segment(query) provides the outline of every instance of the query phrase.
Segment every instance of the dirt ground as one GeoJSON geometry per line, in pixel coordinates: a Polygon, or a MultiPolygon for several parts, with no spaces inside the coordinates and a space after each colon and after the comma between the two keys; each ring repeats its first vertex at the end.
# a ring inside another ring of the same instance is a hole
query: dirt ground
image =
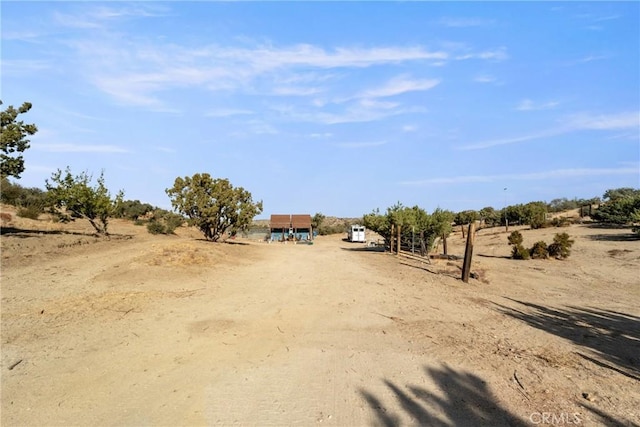
{"type": "MultiPolygon", "coordinates": [[[[90,226],[83,222],[67,225],[12,217],[1,236],[1,426],[175,425],[300,425],[361,426],[430,425],[435,426],[640,425],[640,243],[626,231],[575,225],[564,229],[522,230],[526,247],[541,239],[551,243],[554,233],[565,230],[576,240],[568,260],[511,261],[504,229],[484,229],[477,234],[472,271],[479,275],[466,284],[459,280],[461,261],[433,260],[431,264],[408,257],[399,257],[343,241],[343,236],[319,237],[313,245],[273,244],[238,239],[233,245],[204,242],[196,231],[184,228],[175,236],[154,236],[126,221],[112,221],[110,241],[92,237],[90,226]]],[[[464,241],[458,231],[449,240],[449,253],[463,255],[464,241]]]]}

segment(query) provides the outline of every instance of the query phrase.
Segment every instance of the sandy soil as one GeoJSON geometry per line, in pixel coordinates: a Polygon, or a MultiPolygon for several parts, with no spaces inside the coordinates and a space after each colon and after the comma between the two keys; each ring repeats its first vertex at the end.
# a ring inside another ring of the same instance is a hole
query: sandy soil
{"type": "MultiPolygon", "coordinates": [[[[461,261],[434,260],[431,264],[407,257],[398,257],[342,241],[343,236],[319,237],[313,245],[273,244],[239,240],[230,245],[204,242],[195,230],[181,229],[177,236],[153,236],[127,222],[113,221],[111,241],[93,238],[87,223],[64,225],[14,218],[2,234],[1,309],[2,426],[83,425],[436,425],[640,425],[640,241],[630,238],[629,232],[575,225],[565,229],[522,230],[527,247],[539,240],[550,242],[555,232],[567,231],[576,241],[568,260],[510,261],[506,232],[496,229],[481,230],[477,235],[473,268],[479,277],[464,285],[459,279],[461,261]]],[[[449,253],[463,255],[464,242],[459,232],[449,239],[449,253]]]]}

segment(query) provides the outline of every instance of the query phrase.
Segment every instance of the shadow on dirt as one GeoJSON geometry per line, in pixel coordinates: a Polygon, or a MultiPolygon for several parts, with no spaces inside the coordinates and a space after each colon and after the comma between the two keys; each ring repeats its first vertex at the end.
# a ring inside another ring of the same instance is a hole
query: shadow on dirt
{"type": "Polygon", "coordinates": [[[433,271],[435,270],[425,267],[427,266],[421,265],[420,266],[404,262],[401,262],[398,264],[403,265],[412,268],[438,275],[439,274],[441,274],[437,271],[433,271]]]}
{"type": "Polygon", "coordinates": [[[588,235],[587,237],[592,240],[597,241],[610,241],[617,242],[636,241],[640,241],[640,235],[629,232],[629,234],[600,234],[588,235]]]}
{"type": "Polygon", "coordinates": [[[222,240],[214,241],[203,238],[197,238],[194,240],[201,242],[213,244],[223,244],[234,245],[245,246],[250,245],[249,243],[237,241],[235,240],[222,240]]]}
{"type": "Polygon", "coordinates": [[[585,226],[588,228],[593,229],[627,229],[630,228],[626,225],[613,224],[601,223],[591,223],[585,226]]]}
{"type": "MultiPolygon", "coordinates": [[[[500,407],[484,380],[469,372],[460,372],[445,366],[441,368],[424,368],[426,376],[435,383],[437,389],[435,393],[424,388],[412,385],[399,386],[388,380],[383,381],[406,415],[410,417],[413,425],[435,426],[439,427],[452,426],[507,426],[522,427],[529,425],[504,408],[500,407]]],[[[386,408],[393,404],[389,401],[386,407],[381,397],[361,388],[359,392],[368,404],[375,417],[373,425],[398,426],[403,424],[400,415],[386,408]]]]}
{"type": "MultiPolygon", "coordinates": [[[[0,235],[7,235],[15,237],[23,238],[36,237],[39,235],[70,235],[83,236],[94,237],[97,235],[94,233],[86,233],[65,231],[55,230],[48,231],[42,230],[34,230],[22,229],[11,227],[2,227],[0,230],[0,235]]],[[[114,235],[110,235],[113,237],[114,235]]]]}
{"type": "Polygon", "coordinates": [[[637,234],[632,231],[630,226],[626,225],[609,224],[597,223],[586,226],[590,229],[599,230],[626,230],[628,233],[620,234],[593,234],[586,237],[590,239],[596,241],[636,241],[640,240],[640,234],[637,234]]]}
{"type": "MultiPolygon", "coordinates": [[[[435,275],[442,276],[446,276],[457,280],[461,280],[460,273],[454,270],[448,269],[437,268],[432,264],[427,264],[432,267],[430,268],[424,265],[420,266],[404,262],[400,262],[400,264],[405,266],[427,272],[435,275]]],[[[457,270],[461,270],[461,267],[455,266],[457,270]]]]}
{"type": "Polygon", "coordinates": [[[615,418],[603,411],[593,406],[585,404],[582,404],[583,407],[595,415],[600,421],[600,425],[614,427],[636,427],[639,425],[629,421],[623,422],[615,418]]]}
{"type": "Polygon", "coordinates": [[[378,253],[387,251],[385,250],[387,249],[383,246],[373,246],[369,247],[369,246],[364,247],[360,246],[360,247],[349,248],[341,247],[341,249],[346,251],[365,252],[378,252],[378,253]]]}
{"type": "Polygon", "coordinates": [[[513,259],[509,256],[503,256],[493,255],[479,254],[475,254],[476,256],[488,258],[506,259],[513,259]]]}
{"type": "Polygon", "coordinates": [[[498,304],[498,310],[504,314],[522,321],[534,327],[571,341],[578,345],[593,350],[597,356],[596,358],[578,353],[582,358],[600,366],[610,369],[627,377],[640,381],[640,317],[630,314],[609,310],[590,308],[583,308],[570,306],[562,309],[553,308],[506,298],[525,307],[521,310],[508,307],[498,304]]]}

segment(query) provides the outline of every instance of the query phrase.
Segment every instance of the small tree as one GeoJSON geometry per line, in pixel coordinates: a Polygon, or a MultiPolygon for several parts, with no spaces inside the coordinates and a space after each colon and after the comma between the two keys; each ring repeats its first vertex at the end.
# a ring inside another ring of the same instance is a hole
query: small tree
{"type": "Polygon", "coordinates": [[[637,209],[632,213],[631,218],[633,224],[632,228],[632,232],[638,235],[640,235],[640,209],[637,209]]]}
{"type": "Polygon", "coordinates": [[[366,228],[379,234],[385,239],[385,243],[390,245],[391,239],[396,237],[391,235],[391,226],[401,226],[402,238],[406,240],[412,241],[412,235],[420,236],[424,241],[424,249],[428,251],[432,250],[438,238],[448,236],[451,231],[451,223],[454,217],[454,213],[437,208],[430,214],[420,207],[416,206],[410,208],[404,206],[400,202],[388,208],[386,214],[382,215],[378,208],[371,213],[363,215],[363,223],[366,228]]]}
{"type": "Polygon", "coordinates": [[[549,255],[547,246],[546,242],[542,241],[537,241],[534,245],[530,250],[530,252],[531,258],[536,259],[547,259],[549,255]]]}
{"type": "MultiPolygon", "coordinates": [[[[24,102],[17,110],[12,105],[0,113],[0,177],[7,177],[11,176],[19,179],[21,174],[24,170],[24,161],[21,153],[29,148],[29,140],[27,137],[33,135],[37,132],[37,128],[35,124],[26,124],[22,121],[17,120],[18,115],[28,112],[31,108],[32,104],[28,102],[24,102]]],[[[0,101],[1,106],[3,101],[0,101]]]]}
{"type": "Polygon", "coordinates": [[[574,242],[567,233],[559,233],[554,236],[554,243],[548,246],[548,251],[549,255],[554,257],[558,259],[562,259],[566,258],[571,254],[570,249],[574,242]]]}
{"type": "Polygon", "coordinates": [[[508,237],[508,238],[509,245],[522,245],[523,241],[523,237],[521,233],[518,231],[513,231],[508,237]]]}
{"type": "Polygon", "coordinates": [[[323,223],[326,218],[322,213],[318,212],[312,217],[312,221],[311,221],[313,229],[317,231],[319,231],[319,230],[323,223]]]}
{"type": "Polygon", "coordinates": [[[478,212],[480,218],[484,223],[486,227],[493,227],[499,225],[501,221],[500,212],[496,211],[493,207],[485,207],[478,212]]]}
{"type": "Polygon", "coordinates": [[[605,202],[596,210],[592,216],[596,221],[609,224],[624,225],[636,222],[634,215],[635,211],[640,211],[640,190],[631,188],[619,188],[608,190],[604,195],[605,202]]]}
{"type": "Polygon", "coordinates": [[[48,192],[49,205],[54,213],[63,221],[73,221],[80,218],[88,220],[99,235],[108,235],[108,219],[114,215],[123,198],[123,191],[119,192],[116,197],[112,198],[104,182],[104,172],[101,173],[95,186],[91,186],[92,176],[84,172],[76,176],[72,175],[69,166],[63,173],[60,169],[52,175],[51,182],[45,181],[48,192]]]}
{"type": "Polygon", "coordinates": [[[153,215],[147,225],[148,232],[152,234],[168,234],[166,235],[174,234],[175,230],[185,222],[185,219],[182,215],[162,209],[157,209],[153,211],[153,215]]]}
{"type": "Polygon", "coordinates": [[[523,206],[524,219],[525,223],[530,225],[532,229],[536,229],[541,228],[545,226],[546,220],[547,207],[546,203],[542,202],[530,202],[523,206]]]}
{"type": "Polygon", "coordinates": [[[251,193],[240,187],[234,188],[227,179],[214,179],[208,173],[196,174],[192,177],[176,178],[173,187],[165,190],[170,198],[173,208],[188,218],[189,224],[197,227],[205,236],[206,240],[217,241],[227,232],[235,233],[244,230],[250,225],[253,218],[262,212],[262,202],[253,203],[251,193]]]}
{"type": "Polygon", "coordinates": [[[512,248],[512,258],[515,259],[522,260],[526,260],[530,258],[530,251],[523,246],[521,245],[517,245],[512,248]]]}
{"type": "Polygon", "coordinates": [[[509,245],[513,245],[512,252],[512,258],[521,260],[525,259],[529,259],[531,253],[522,245],[523,241],[523,235],[518,231],[513,231],[508,237],[509,245]]]}
{"type": "Polygon", "coordinates": [[[477,211],[471,210],[467,210],[456,213],[453,219],[455,224],[456,225],[466,225],[476,221],[476,220],[480,219],[480,215],[477,211]]]}
{"type": "Polygon", "coordinates": [[[40,214],[43,213],[46,206],[46,194],[42,189],[34,187],[30,188],[26,188],[16,183],[12,183],[5,177],[0,180],[0,201],[18,207],[17,216],[29,218],[33,219],[37,219],[40,214]]]}
{"type": "Polygon", "coordinates": [[[425,213],[426,222],[419,224],[419,228],[426,241],[425,243],[428,251],[433,250],[438,238],[445,238],[449,236],[452,230],[452,226],[451,224],[454,218],[455,214],[450,211],[444,210],[440,208],[436,208],[431,215],[425,213]]]}
{"type": "Polygon", "coordinates": [[[391,224],[389,215],[385,215],[381,214],[379,209],[374,209],[371,213],[363,215],[363,225],[368,229],[380,235],[384,238],[386,244],[389,244],[391,236],[391,224]]]}
{"type": "Polygon", "coordinates": [[[115,216],[119,218],[123,218],[131,220],[135,220],[145,216],[150,212],[154,211],[154,207],[147,203],[143,203],[138,200],[124,200],[118,207],[116,213],[115,211],[115,216]]]}

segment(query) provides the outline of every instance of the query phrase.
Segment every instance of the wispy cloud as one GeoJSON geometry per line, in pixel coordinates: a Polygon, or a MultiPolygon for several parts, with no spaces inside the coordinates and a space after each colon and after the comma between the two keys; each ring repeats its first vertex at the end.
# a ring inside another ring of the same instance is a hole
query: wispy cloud
{"type": "Polygon", "coordinates": [[[358,104],[362,106],[362,107],[370,109],[379,109],[388,110],[396,108],[400,106],[400,104],[396,102],[382,101],[366,98],[359,100],[358,104]]]}
{"type": "Polygon", "coordinates": [[[459,60],[477,59],[486,60],[491,60],[500,61],[504,60],[508,58],[508,56],[506,47],[501,47],[496,49],[483,51],[460,54],[455,56],[454,59],[459,60]]]}
{"type": "Polygon", "coordinates": [[[355,149],[372,147],[376,147],[384,145],[388,142],[386,141],[376,141],[372,142],[346,142],[334,144],[338,147],[342,148],[355,149]]]}
{"type": "Polygon", "coordinates": [[[602,114],[598,115],[588,114],[579,114],[571,116],[568,121],[568,126],[573,129],[580,130],[611,130],[634,129],[640,132],[640,112],[622,112],[624,113],[612,114],[602,114]]]}
{"type": "Polygon", "coordinates": [[[516,108],[516,110],[523,111],[545,110],[552,109],[558,106],[560,102],[554,101],[550,101],[542,103],[536,103],[529,99],[523,99],[516,108]]]}
{"type": "Polygon", "coordinates": [[[407,181],[400,182],[401,185],[410,186],[426,186],[444,184],[488,183],[495,182],[518,181],[537,181],[562,178],[577,178],[587,176],[606,176],[639,174],[640,170],[636,167],[623,167],[619,168],[588,168],[560,169],[548,171],[517,174],[489,175],[474,175],[430,178],[421,180],[407,181]]]}
{"type": "Polygon", "coordinates": [[[243,109],[222,108],[218,109],[208,110],[204,115],[207,117],[229,117],[239,115],[251,115],[255,113],[251,110],[243,109]]]}
{"type": "Polygon", "coordinates": [[[318,88],[308,87],[296,87],[291,86],[287,87],[275,87],[271,90],[271,94],[279,96],[308,96],[317,94],[322,92],[322,89],[318,88]]]}
{"type": "Polygon", "coordinates": [[[160,151],[166,153],[172,154],[177,152],[177,150],[172,148],[162,146],[158,146],[154,148],[158,151],[160,151]]]}
{"type": "Polygon", "coordinates": [[[363,98],[373,98],[394,96],[408,92],[429,90],[440,84],[441,80],[437,79],[412,79],[406,75],[402,75],[395,77],[379,88],[371,89],[359,93],[356,97],[363,98]]]}
{"type": "Polygon", "coordinates": [[[107,120],[103,117],[92,115],[90,115],[76,111],[60,107],[56,108],[56,112],[60,113],[67,116],[70,116],[76,119],[90,120],[92,121],[97,120],[102,121],[107,120]]]}
{"type": "Polygon", "coordinates": [[[620,19],[622,15],[599,15],[591,13],[585,13],[583,14],[575,15],[574,18],[583,21],[586,29],[594,31],[600,31],[604,30],[607,22],[620,19]]]}
{"type": "Polygon", "coordinates": [[[627,133],[622,133],[613,135],[605,139],[610,140],[627,140],[640,141],[640,135],[638,132],[632,133],[634,132],[625,132],[627,133]]]}
{"type": "Polygon", "coordinates": [[[333,136],[333,134],[328,132],[324,132],[326,133],[313,133],[308,136],[315,139],[321,138],[323,139],[325,138],[329,138],[333,136]]]}
{"type": "MultiPolygon", "coordinates": [[[[341,68],[358,68],[412,61],[446,58],[448,54],[444,52],[432,52],[420,47],[396,47],[360,49],[342,48],[327,50],[312,45],[297,45],[278,48],[271,46],[259,46],[253,49],[218,46],[209,46],[196,49],[173,45],[167,46],[133,44],[125,51],[110,45],[111,41],[95,42],[84,42],[76,41],[73,46],[81,57],[92,83],[101,91],[125,104],[147,107],[162,105],[161,93],[177,88],[203,87],[209,90],[222,90],[245,91],[257,86],[267,88],[266,93],[277,96],[309,96],[317,94],[323,90],[317,86],[284,85],[275,83],[279,81],[281,72],[290,75],[302,68],[336,69],[341,68]]],[[[388,96],[410,90],[425,90],[426,85],[435,85],[432,81],[411,81],[405,78],[396,85],[404,83],[405,87],[388,87],[378,96],[388,96]]]]}
{"type": "Polygon", "coordinates": [[[546,138],[579,131],[595,130],[602,131],[614,131],[629,130],[633,129],[635,134],[640,138],[640,112],[623,112],[614,114],[603,114],[597,115],[584,113],[566,117],[562,120],[563,124],[543,132],[537,132],[514,137],[490,140],[458,147],[462,150],[476,150],[546,138]]]}
{"type": "Polygon", "coordinates": [[[582,58],[577,62],[584,63],[601,60],[609,59],[611,55],[589,55],[587,56],[582,58]]]}
{"type": "Polygon", "coordinates": [[[52,69],[53,65],[49,62],[45,60],[8,60],[2,59],[2,74],[7,75],[21,75],[33,73],[37,73],[52,69]]]}
{"type": "Polygon", "coordinates": [[[350,105],[339,112],[315,111],[298,111],[294,109],[280,110],[283,116],[288,118],[293,121],[308,122],[331,125],[336,124],[367,122],[381,120],[389,117],[407,114],[414,114],[425,113],[427,110],[423,107],[375,108],[358,103],[350,105]]]}
{"type": "Polygon", "coordinates": [[[565,66],[573,66],[580,65],[596,61],[601,61],[609,59],[613,57],[611,54],[588,54],[584,56],[577,59],[571,60],[562,64],[565,66]]]}
{"type": "Polygon", "coordinates": [[[489,75],[481,75],[474,77],[474,79],[473,80],[478,83],[493,83],[497,82],[497,78],[494,77],[489,75]]]}
{"type": "Polygon", "coordinates": [[[278,129],[269,123],[262,120],[250,120],[243,124],[242,129],[232,132],[230,135],[237,137],[245,137],[251,135],[275,135],[281,133],[278,129]]]}
{"type": "Polygon", "coordinates": [[[511,144],[523,142],[545,138],[559,135],[567,132],[567,129],[561,128],[563,129],[554,129],[543,132],[537,132],[514,137],[490,140],[463,146],[460,147],[461,150],[473,150],[482,149],[511,144]]]}
{"type": "MultiPolygon", "coordinates": [[[[117,26],[110,27],[111,21],[144,16],[156,16],[147,8],[112,8],[97,9],[78,14],[60,14],[56,17],[60,25],[76,28],[88,36],[63,40],[74,56],[69,59],[80,66],[79,71],[99,90],[125,105],[158,108],[164,106],[164,94],[176,89],[201,88],[212,91],[231,91],[274,96],[313,96],[328,89],[323,85],[345,78],[355,69],[414,63],[433,65],[469,60],[491,61],[507,59],[506,47],[475,50],[467,45],[460,44],[434,49],[419,45],[396,45],[359,47],[349,46],[337,46],[330,48],[304,43],[284,45],[246,40],[239,46],[212,44],[189,44],[169,43],[159,39],[130,38],[124,39],[117,26]]],[[[437,79],[413,79],[406,76],[401,76],[383,86],[360,96],[377,97],[392,96],[410,91],[429,90],[441,82],[437,79]]]]}
{"type": "Polygon", "coordinates": [[[38,43],[40,38],[46,35],[45,34],[29,29],[19,28],[21,29],[6,29],[6,26],[1,33],[0,39],[8,41],[15,40],[26,42],[33,42],[38,43]]]}
{"type": "Polygon", "coordinates": [[[47,144],[33,143],[33,149],[48,152],[71,153],[129,153],[130,151],[124,148],[112,145],[91,145],[68,143],[61,143],[47,144]]]}
{"type": "Polygon", "coordinates": [[[229,50],[229,54],[239,59],[245,59],[259,69],[267,69],[281,67],[290,65],[309,66],[321,68],[360,67],[368,67],[378,64],[398,63],[419,60],[438,60],[447,58],[448,54],[443,51],[430,51],[422,47],[385,47],[359,48],[339,47],[333,50],[326,50],[309,44],[302,44],[283,48],[260,47],[249,51],[236,49],[229,50]]]}
{"type": "Polygon", "coordinates": [[[56,11],[53,15],[54,20],[58,25],[69,28],[82,29],[95,29],[104,28],[115,20],[126,18],[166,16],[167,9],[156,4],[140,4],[134,6],[130,5],[118,7],[97,6],[93,6],[70,12],[64,12],[56,11]]]}

